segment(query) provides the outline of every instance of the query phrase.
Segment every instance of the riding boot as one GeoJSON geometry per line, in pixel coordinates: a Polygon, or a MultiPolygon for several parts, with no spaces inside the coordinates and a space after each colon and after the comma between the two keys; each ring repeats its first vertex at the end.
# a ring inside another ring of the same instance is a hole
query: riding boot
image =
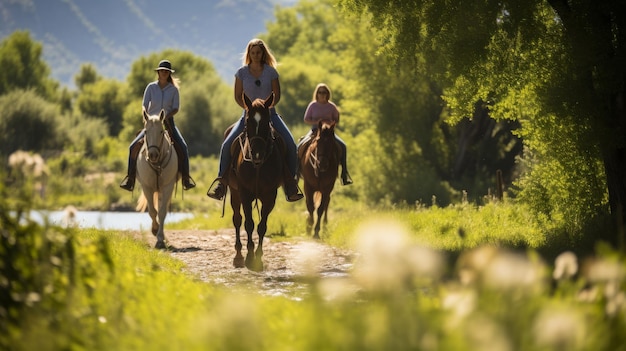
{"type": "Polygon", "coordinates": [[[226,193],[226,189],[225,180],[221,177],[217,177],[213,182],[207,191],[207,196],[209,197],[220,201],[225,197],[226,193]],[[217,184],[213,190],[212,192],[211,189],[216,182],[217,184]]]}
{"type": "Polygon", "coordinates": [[[120,187],[128,191],[133,191],[135,183],[136,175],[136,167],[137,159],[143,143],[141,140],[132,146],[129,154],[128,171],[126,176],[120,184],[120,187]]]}
{"type": "Polygon", "coordinates": [[[129,166],[128,173],[125,178],[124,178],[120,184],[120,187],[128,191],[133,191],[134,189],[136,174],[136,164],[135,162],[131,162],[129,166]]]}
{"type": "Polygon", "coordinates": [[[187,153],[185,153],[182,147],[176,142],[173,143],[178,156],[178,163],[179,169],[182,175],[182,182],[183,190],[188,190],[194,188],[196,185],[194,181],[190,176],[189,163],[189,159],[187,153]]]}
{"type": "Polygon", "coordinates": [[[298,186],[297,181],[295,177],[285,177],[285,181],[283,187],[286,197],[287,202],[294,202],[302,199],[304,195],[303,195],[298,186]]]}

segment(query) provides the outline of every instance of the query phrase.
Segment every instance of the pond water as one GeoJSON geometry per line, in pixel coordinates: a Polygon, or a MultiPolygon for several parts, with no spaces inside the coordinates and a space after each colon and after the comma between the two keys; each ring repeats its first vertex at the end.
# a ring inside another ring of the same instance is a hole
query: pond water
{"type": "MultiPolygon", "coordinates": [[[[147,230],[151,228],[151,220],[149,214],[146,212],[141,213],[137,212],[112,212],[90,211],[75,211],[74,223],[81,228],[95,228],[105,230],[147,230]]],[[[46,216],[51,223],[59,225],[67,225],[67,215],[65,211],[42,211],[32,210],[29,217],[39,223],[43,223],[46,216]]],[[[167,214],[166,223],[172,223],[195,217],[192,213],[171,212],[167,214]]]]}

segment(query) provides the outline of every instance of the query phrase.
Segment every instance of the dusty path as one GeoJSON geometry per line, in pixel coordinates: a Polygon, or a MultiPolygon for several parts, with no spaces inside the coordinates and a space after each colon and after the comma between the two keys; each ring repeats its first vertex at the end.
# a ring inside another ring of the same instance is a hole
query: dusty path
{"type": "MultiPolygon", "coordinates": [[[[355,255],[348,251],[331,247],[313,239],[297,238],[286,240],[277,240],[266,237],[264,241],[264,253],[263,260],[265,269],[261,272],[254,272],[244,268],[233,268],[235,234],[234,229],[223,229],[221,230],[168,230],[166,235],[171,255],[185,263],[187,271],[200,280],[226,286],[233,289],[255,290],[268,295],[287,295],[293,297],[306,293],[307,288],[304,277],[311,275],[322,277],[345,277],[352,266],[355,255]]],[[[156,241],[152,234],[138,234],[153,248],[156,241]]],[[[246,236],[242,234],[243,254],[246,254],[246,236]]],[[[258,240],[255,233],[254,240],[258,240]]]]}

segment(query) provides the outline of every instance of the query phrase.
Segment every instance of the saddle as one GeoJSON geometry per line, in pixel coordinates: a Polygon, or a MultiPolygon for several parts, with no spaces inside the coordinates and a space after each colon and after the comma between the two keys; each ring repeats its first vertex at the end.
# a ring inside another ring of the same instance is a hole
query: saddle
{"type": "MultiPolygon", "coordinates": [[[[301,160],[305,157],[306,153],[310,146],[313,141],[318,139],[320,137],[316,134],[312,134],[309,139],[304,142],[301,141],[306,137],[304,136],[300,137],[299,142],[303,142],[302,143],[298,145],[297,153],[298,155],[298,159],[301,160]]],[[[337,151],[336,153],[338,158],[341,159],[342,155],[342,149],[339,145],[335,138],[335,144],[337,144],[337,151]]]]}
{"type": "MultiPolygon", "coordinates": [[[[242,146],[246,147],[245,146],[245,131],[242,131],[233,141],[230,148],[231,162],[229,166],[229,169],[236,173],[236,163],[238,158],[241,151],[242,146]]],[[[284,162],[286,162],[286,145],[281,135],[272,127],[271,130],[271,138],[278,150],[280,155],[284,162]]],[[[232,129],[234,124],[225,129],[224,137],[226,138],[232,129]]]]}

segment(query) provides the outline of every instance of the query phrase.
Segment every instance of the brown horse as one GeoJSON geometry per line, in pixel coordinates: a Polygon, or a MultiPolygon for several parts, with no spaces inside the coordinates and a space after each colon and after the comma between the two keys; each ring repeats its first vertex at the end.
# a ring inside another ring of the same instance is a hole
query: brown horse
{"type": "Polygon", "coordinates": [[[304,191],[306,199],[306,204],[309,215],[307,219],[307,232],[310,232],[315,222],[314,238],[319,239],[319,234],[321,226],[321,220],[323,215],[324,224],[327,224],[327,213],[332,191],[338,174],[339,158],[339,149],[335,140],[335,136],[334,132],[335,122],[320,121],[316,133],[308,144],[302,145],[298,151],[300,163],[300,173],[304,180],[304,191]],[[314,219],[313,213],[317,208],[317,220],[314,219]]]}
{"type": "Polygon", "coordinates": [[[270,107],[275,99],[272,93],[266,100],[258,99],[252,101],[244,94],[244,102],[246,109],[244,120],[245,125],[243,134],[233,142],[233,155],[234,165],[229,172],[228,181],[228,186],[231,191],[230,203],[234,213],[232,219],[236,234],[236,255],[233,262],[234,266],[238,268],[244,267],[244,259],[241,252],[240,228],[242,223],[240,210],[242,206],[245,218],[244,226],[247,233],[247,254],[245,260],[245,267],[255,271],[263,271],[263,241],[267,228],[268,217],[275,205],[278,188],[282,185],[284,168],[282,154],[285,148],[281,138],[277,138],[270,122],[270,107]],[[252,205],[254,200],[261,201],[260,220],[257,227],[258,241],[258,246],[256,250],[252,235],[255,225],[253,218],[252,205]]]}

